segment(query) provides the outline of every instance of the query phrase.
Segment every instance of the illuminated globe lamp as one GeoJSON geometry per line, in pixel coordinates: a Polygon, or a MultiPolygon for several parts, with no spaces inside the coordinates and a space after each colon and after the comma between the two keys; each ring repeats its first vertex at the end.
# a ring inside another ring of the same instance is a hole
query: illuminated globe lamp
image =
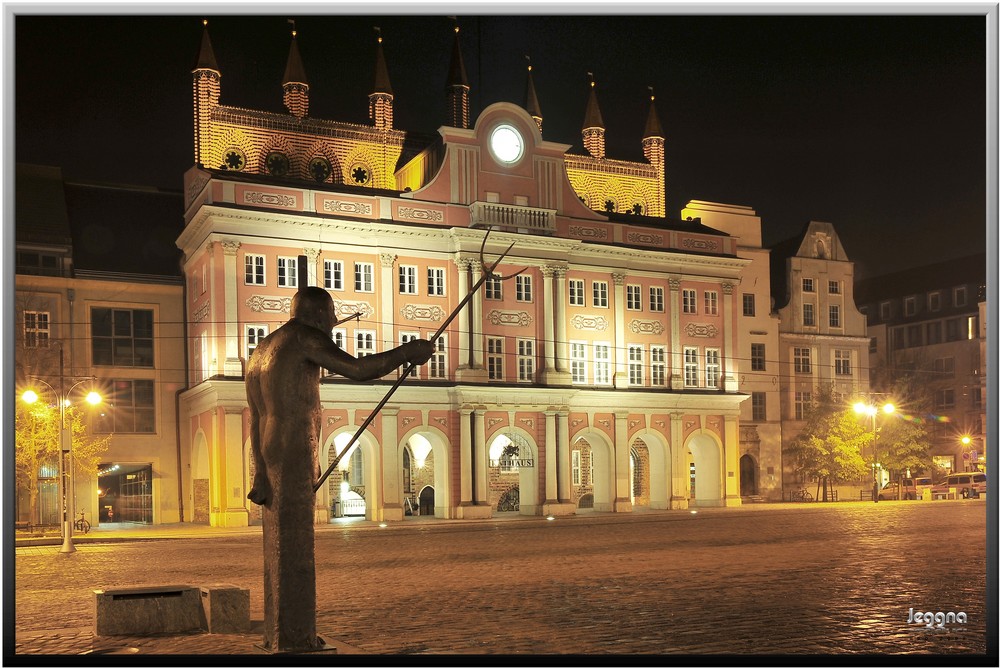
{"type": "MultiPolygon", "coordinates": [[[[63,543],[60,553],[71,553],[75,551],[72,537],[74,514],[72,494],[67,490],[66,477],[66,472],[72,470],[71,460],[72,430],[66,425],[66,410],[71,404],[69,396],[75,388],[84,382],[93,380],[93,378],[84,379],[72,385],[68,391],[62,395],[46,381],[36,377],[31,378],[45,385],[58,398],[59,414],[60,446],[59,459],[60,509],[63,513],[62,520],[62,531],[63,543]],[[64,465],[64,456],[66,460],[64,465]]],[[[29,389],[22,393],[21,398],[27,404],[34,404],[41,398],[33,389],[29,389]]],[[[100,404],[103,398],[97,391],[89,391],[84,400],[93,406],[100,404]]]]}

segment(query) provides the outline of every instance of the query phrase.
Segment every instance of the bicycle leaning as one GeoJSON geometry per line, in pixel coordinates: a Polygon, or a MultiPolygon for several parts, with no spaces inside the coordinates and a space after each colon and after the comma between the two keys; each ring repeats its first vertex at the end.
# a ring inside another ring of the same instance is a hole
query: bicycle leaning
{"type": "Polygon", "coordinates": [[[790,497],[792,501],[802,501],[804,502],[813,500],[813,495],[804,487],[797,490],[793,491],[790,497]]]}
{"type": "Polygon", "coordinates": [[[89,521],[85,518],[85,512],[80,510],[80,516],[74,523],[74,530],[80,533],[86,534],[91,530],[91,525],[89,521]]]}

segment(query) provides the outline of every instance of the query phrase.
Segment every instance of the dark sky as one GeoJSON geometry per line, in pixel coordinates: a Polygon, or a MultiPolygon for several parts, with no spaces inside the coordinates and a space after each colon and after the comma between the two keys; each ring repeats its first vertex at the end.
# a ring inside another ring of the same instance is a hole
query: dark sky
{"type": "MultiPolygon", "coordinates": [[[[313,14],[272,13],[281,6],[261,6],[259,15],[209,14],[209,31],[221,72],[222,104],[283,112],[280,87],[290,40],[289,19],[295,19],[310,89],[310,116],[367,124],[367,97],[373,81],[375,26],[380,26],[393,91],[396,127],[433,133],[444,120],[444,93],[454,22],[446,15],[457,12],[475,116],[496,100],[524,104],[526,55],[530,55],[547,140],[573,145],[579,152],[589,73],[593,72],[605,125],[609,158],[639,159],[651,85],[666,136],[667,215],[676,218],[686,201],[698,199],[750,206],[762,217],[765,245],[796,236],[811,219],[834,223],[860,278],[983,251],[986,241],[986,19],[984,15],[717,15],[665,14],[654,5],[644,14],[556,14],[462,15],[459,6],[439,14],[319,15],[322,6],[295,6],[313,14]]],[[[181,189],[182,174],[193,164],[191,71],[199,49],[203,15],[179,15],[191,7],[166,5],[160,15],[119,16],[15,14],[15,160],[61,166],[67,178],[181,189]]],[[[355,7],[332,5],[334,13],[355,7]]]]}

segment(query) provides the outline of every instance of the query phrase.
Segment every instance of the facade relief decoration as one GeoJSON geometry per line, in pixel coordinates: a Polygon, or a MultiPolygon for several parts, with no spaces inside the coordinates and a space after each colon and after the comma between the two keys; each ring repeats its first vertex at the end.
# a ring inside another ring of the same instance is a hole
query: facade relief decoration
{"type": "Polygon", "coordinates": [[[441,321],[445,316],[445,312],[440,306],[432,305],[408,304],[399,310],[404,319],[408,320],[427,321],[441,321]]]}
{"type": "Polygon", "coordinates": [[[739,438],[741,444],[754,445],[759,445],[761,439],[757,429],[757,425],[740,425],[740,434],[739,438]]]}
{"type": "Polygon", "coordinates": [[[441,222],[445,219],[442,211],[430,209],[400,206],[398,209],[398,216],[402,219],[437,222],[441,222]]]}
{"type": "MultiPolygon", "coordinates": [[[[235,256],[241,245],[240,241],[227,239],[219,242],[223,249],[224,256],[235,256]]],[[[208,250],[211,250],[210,246],[208,250]]]]}
{"type": "Polygon", "coordinates": [[[577,226],[571,225],[568,230],[569,235],[581,238],[588,238],[604,240],[608,238],[608,233],[606,229],[577,226]]]}
{"type": "Polygon", "coordinates": [[[706,338],[713,338],[717,336],[719,331],[715,325],[694,323],[688,323],[685,327],[685,332],[689,337],[706,338]]]}
{"type": "Polygon", "coordinates": [[[192,322],[199,322],[203,320],[208,316],[210,309],[210,304],[207,300],[204,304],[196,310],[192,316],[192,322]]]}
{"type": "Polygon", "coordinates": [[[682,247],[690,249],[714,251],[720,247],[718,241],[695,238],[684,238],[681,243],[682,247]]]}
{"type": "Polygon", "coordinates": [[[338,200],[324,199],[321,208],[323,212],[338,214],[372,215],[373,209],[372,205],[368,203],[360,202],[338,200]]]}
{"type": "Polygon", "coordinates": [[[244,191],[244,203],[249,204],[259,204],[289,208],[297,208],[297,199],[295,196],[274,194],[257,191],[248,191],[244,191]]]}
{"type": "Polygon", "coordinates": [[[360,301],[352,301],[334,300],[336,312],[339,320],[343,320],[345,317],[352,316],[359,313],[363,319],[374,315],[374,310],[372,306],[366,302],[360,301]]]}
{"type": "Polygon", "coordinates": [[[663,245],[664,241],[663,235],[635,232],[629,232],[626,236],[626,238],[629,243],[649,245],[663,245]]]}
{"type": "Polygon", "coordinates": [[[270,297],[258,295],[253,295],[246,300],[246,306],[252,311],[256,312],[279,313],[290,313],[291,297],[270,297]]]}
{"type": "Polygon", "coordinates": [[[637,334],[641,334],[660,335],[664,330],[664,326],[659,320],[646,320],[634,319],[630,321],[629,326],[630,331],[637,334]]]}
{"type": "Polygon", "coordinates": [[[609,325],[607,318],[603,316],[586,316],[578,314],[572,318],[570,322],[575,329],[580,330],[606,331],[609,325]]]}
{"type": "Polygon", "coordinates": [[[514,311],[492,310],[487,314],[487,320],[494,325],[501,325],[523,327],[529,326],[533,321],[532,316],[525,311],[514,311]]]}
{"type": "Polygon", "coordinates": [[[501,424],[506,422],[506,419],[502,417],[492,417],[487,420],[486,427],[487,425],[487,430],[492,430],[496,425],[501,424]]]}

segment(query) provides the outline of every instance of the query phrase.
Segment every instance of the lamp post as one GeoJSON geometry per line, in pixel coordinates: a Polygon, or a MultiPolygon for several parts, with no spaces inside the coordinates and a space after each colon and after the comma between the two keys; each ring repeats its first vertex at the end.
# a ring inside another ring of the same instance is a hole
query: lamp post
{"type": "Polygon", "coordinates": [[[882,464],[878,463],[877,450],[878,431],[877,418],[880,411],[887,415],[892,414],[895,410],[894,404],[887,402],[880,406],[873,404],[867,404],[863,402],[858,402],[854,404],[854,412],[870,417],[872,421],[873,436],[872,457],[873,491],[872,495],[874,503],[878,503],[878,493],[880,488],[878,475],[882,464]]]}
{"type": "MultiPolygon", "coordinates": [[[[93,376],[84,377],[72,385],[68,390],[64,390],[66,377],[63,372],[63,351],[60,345],[60,385],[58,390],[42,378],[30,375],[30,378],[45,385],[57,399],[59,408],[59,431],[60,435],[59,454],[59,479],[60,509],[62,513],[62,534],[63,542],[60,553],[71,553],[75,551],[73,540],[73,522],[74,518],[73,497],[67,481],[72,478],[72,430],[66,426],[66,409],[70,404],[69,397],[78,386],[85,382],[94,380],[93,376]]],[[[35,403],[40,397],[34,390],[28,389],[22,395],[22,400],[29,404],[35,403]]],[[[97,405],[103,400],[96,391],[91,391],[86,396],[85,400],[92,405],[97,405]]]]}

